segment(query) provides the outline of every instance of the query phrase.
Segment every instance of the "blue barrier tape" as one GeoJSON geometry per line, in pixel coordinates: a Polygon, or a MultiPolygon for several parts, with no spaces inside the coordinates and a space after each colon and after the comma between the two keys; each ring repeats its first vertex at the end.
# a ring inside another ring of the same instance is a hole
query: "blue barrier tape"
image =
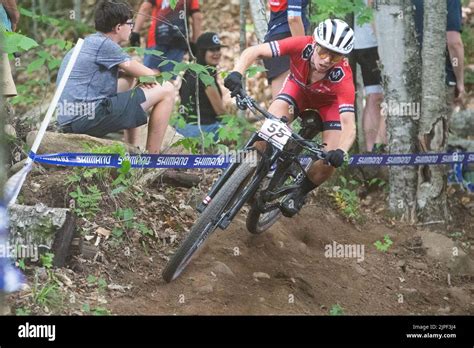
{"type": "Polygon", "coordinates": [[[39,163],[54,165],[88,167],[119,168],[125,160],[130,161],[132,168],[188,168],[201,169],[224,168],[228,166],[233,160],[231,157],[222,155],[128,155],[123,158],[119,155],[115,154],[67,153],[57,153],[59,154],[35,155],[34,159],[30,153],[30,158],[39,163]]]}
{"type": "MultiPolygon", "coordinates": [[[[236,161],[236,157],[221,155],[130,155],[123,158],[117,154],[66,153],[39,155],[30,153],[30,158],[37,162],[45,164],[66,166],[97,167],[119,168],[125,159],[130,160],[132,168],[177,168],[198,169],[225,168],[232,162],[236,161]]],[[[434,165],[464,163],[474,163],[474,153],[444,153],[440,154],[425,154],[369,155],[352,155],[348,162],[350,166],[395,166],[418,165],[434,165]]]]}

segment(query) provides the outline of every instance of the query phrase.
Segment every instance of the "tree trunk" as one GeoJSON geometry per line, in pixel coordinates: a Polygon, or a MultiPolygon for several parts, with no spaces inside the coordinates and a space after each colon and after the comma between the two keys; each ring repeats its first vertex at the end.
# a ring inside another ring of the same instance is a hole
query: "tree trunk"
{"type": "MultiPolygon", "coordinates": [[[[387,115],[387,128],[389,148],[389,152],[393,154],[405,154],[417,152],[416,144],[417,126],[416,120],[419,116],[405,109],[399,110],[402,105],[416,105],[417,100],[412,97],[420,95],[420,58],[416,40],[414,34],[413,12],[411,0],[382,0],[377,2],[376,25],[380,56],[383,63],[382,71],[385,94],[385,101],[382,106],[387,115]]],[[[405,221],[413,223],[416,221],[416,204],[417,172],[415,166],[390,166],[389,171],[390,188],[389,197],[389,208],[391,213],[405,221]]]]}
{"type": "MultiPolygon", "coordinates": [[[[240,46],[240,53],[242,53],[245,49],[247,45],[246,32],[246,12],[249,0],[240,0],[240,38],[239,42],[240,46]]],[[[245,111],[239,109],[238,112],[238,117],[246,118],[245,117],[245,111]]],[[[246,82],[246,76],[247,75],[243,74],[242,82],[245,90],[246,82]]]]}
{"type": "Polygon", "coordinates": [[[49,10],[46,3],[46,0],[39,0],[40,13],[43,15],[49,15],[49,10]]]}
{"type": "Polygon", "coordinates": [[[74,0],[74,10],[75,20],[79,22],[81,21],[81,0],[74,0]]]}
{"type": "Polygon", "coordinates": [[[465,110],[454,113],[449,121],[449,125],[450,131],[458,136],[463,137],[473,136],[474,130],[474,110],[465,110]]]}
{"type": "Polygon", "coordinates": [[[253,21],[257,38],[259,43],[263,43],[268,27],[268,22],[266,14],[267,14],[266,9],[266,1],[262,0],[253,0],[249,1],[250,11],[253,21]]]}
{"type": "Polygon", "coordinates": [[[39,255],[51,251],[54,255],[53,265],[57,267],[64,266],[68,254],[75,228],[75,220],[69,209],[57,208],[50,208],[40,204],[33,206],[15,205],[9,206],[10,224],[10,235],[9,242],[10,246],[24,246],[21,250],[23,257],[36,262],[39,255]]]}
{"type": "MultiPolygon", "coordinates": [[[[447,12],[446,1],[432,0],[425,0],[424,5],[424,23],[422,57],[422,91],[421,116],[419,126],[419,137],[421,149],[426,152],[442,153],[446,151],[448,135],[448,113],[446,99],[445,74],[446,26],[447,12]]],[[[417,200],[418,220],[423,223],[446,222],[448,217],[446,190],[447,181],[446,166],[419,166],[418,171],[418,185],[417,200]]]]}
{"type": "MultiPolygon", "coordinates": [[[[0,86],[0,202],[3,202],[4,186],[7,178],[6,173],[6,161],[5,157],[6,141],[6,137],[4,131],[4,121],[6,112],[3,97],[3,89],[1,84],[0,86]]],[[[0,315],[4,315],[8,314],[9,310],[5,303],[5,295],[3,289],[4,288],[0,288],[0,315]]],[[[2,228],[0,224],[0,247],[2,247],[6,240],[6,228],[2,228]]],[[[0,214],[4,214],[5,207],[0,203],[0,214]]],[[[0,58],[3,54],[2,49],[2,40],[0,36],[0,58]]],[[[0,69],[0,81],[3,81],[3,70],[5,69],[0,69]]],[[[3,266],[2,260],[0,258],[0,268],[4,267],[3,266]]],[[[3,276],[3,269],[0,269],[1,276],[3,276]]]]}

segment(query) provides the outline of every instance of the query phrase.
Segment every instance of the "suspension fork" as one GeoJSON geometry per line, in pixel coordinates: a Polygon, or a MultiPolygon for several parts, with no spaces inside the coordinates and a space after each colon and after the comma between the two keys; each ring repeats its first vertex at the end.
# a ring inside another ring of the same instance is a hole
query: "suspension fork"
{"type": "MultiPolygon", "coordinates": [[[[274,200],[275,199],[281,197],[298,188],[300,185],[294,185],[286,187],[278,187],[284,184],[280,182],[282,177],[289,168],[295,163],[300,169],[303,175],[307,175],[306,170],[300,163],[298,157],[302,151],[302,148],[296,144],[290,144],[285,149],[288,153],[288,151],[292,154],[283,153],[280,158],[281,162],[278,163],[274,174],[267,188],[257,197],[260,210],[267,210],[262,208],[264,208],[265,202],[274,200]]],[[[306,126],[303,126],[299,133],[302,137],[310,139],[314,138],[321,130],[311,124],[307,124],[306,126]]],[[[278,204],[274,204],[273,206],[278,206],[278,204]]]]}
{"type": "MultiPolygon", "coordinates": [[[[199,213],[202,213],[217,193],[238,167],[240,163],[234,162],[229,165],[224,171],[215,183],[214,183],[204,199],[196,208],[199,213]]],[[[254,133],[252,137],[248,141],[244,147],[245,150],[250,148],[256,141],[260,139],[257,133],[254,133]]]]}

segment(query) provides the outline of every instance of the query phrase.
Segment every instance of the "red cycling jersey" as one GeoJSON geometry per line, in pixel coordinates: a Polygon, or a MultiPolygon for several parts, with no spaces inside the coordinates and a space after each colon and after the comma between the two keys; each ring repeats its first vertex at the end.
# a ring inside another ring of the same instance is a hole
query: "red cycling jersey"
{"type": "Polygon", "coordinates": [[[290,56],[290,73],[282,89],[276,99],[284,100],[295,107],[295,115],[306,109],[316,109],[320,112],[324,125],[324,129],[340,129],[340,114],[346,112],[354,112],[355,88],[353,82],[352,71],[346,58],[331,68],[323,79],[312,84],[308,84],[311,72],[310,65],[315,44],[313,37],[309,36],[304,36],[300,37],[292,37],[277,41],[268,42],[271,48],[273,57],[288,55],[290,56]]]}

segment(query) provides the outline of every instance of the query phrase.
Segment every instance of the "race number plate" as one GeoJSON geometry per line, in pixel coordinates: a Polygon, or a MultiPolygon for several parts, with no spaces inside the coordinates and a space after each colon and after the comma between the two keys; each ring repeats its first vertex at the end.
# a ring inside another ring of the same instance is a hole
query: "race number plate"
{"type": "Polygon", "coordinates": [[[269,142],[276,147],[281,150],[285,146],[292,134],[291,129],[283,123],[275,120],[267,119],[264,123],[258,134],[261,138],[269,142]]]}

